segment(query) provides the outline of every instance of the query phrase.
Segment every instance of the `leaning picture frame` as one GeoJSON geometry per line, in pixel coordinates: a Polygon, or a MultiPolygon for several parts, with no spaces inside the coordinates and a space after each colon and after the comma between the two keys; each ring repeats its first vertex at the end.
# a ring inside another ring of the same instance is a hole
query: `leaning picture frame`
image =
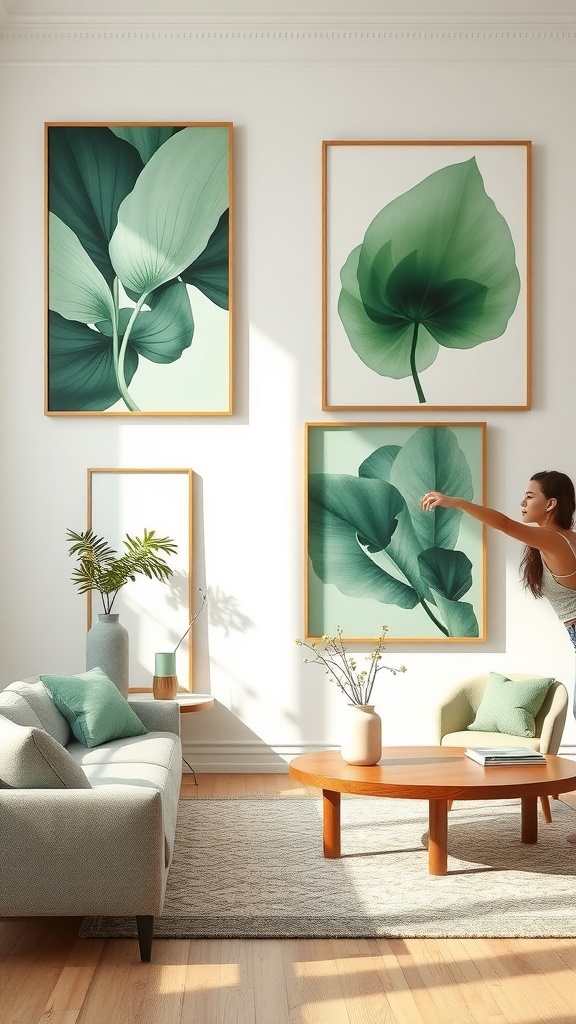
{"type": "Polygon", "coordinates": [[[485,529],[481,523],[456,509],[423,510],[420,503],[426,490],[442,490],[482,504],[485,500],[486,424],[482,422],[420,423],[344,423],[306,423],[305,470],[307,493],[305,523],[305,634],[312,641],[341,630],[344,640],[375,642],[385,626],[389,642],[431,643],[480,642],[486,639],[485,529]]]}
{"type": "Polygon", "coordinates": [[[434,410],[529,410],[531,403],[531,216],[531,141],[324,141],[322,145],[322,406],[324,410],[434,410]]]}
{"type": "MultiPolygon", "coordinates": [[[[129,634],[129,688],[131,692],[152,690],[156,653],[176,651],[176,672],[180,688],[193,690],[193,629],[183,636],[201,603],[201,594],[193,584],[193,470],[188,468],[97,468],[87,469],[87,527],[103,538],[120,555],[125,552],[123,542],[126,535],[142,537],[144,530],[154,530],[158,537],[168,537],[176,542],[177,552],[167,560],[174,573],[166,583],[139,574],[119,591],[114,601],[113,611],[129,634]]],[[[103,611],[97,591],[87,592],[87,630],[103,611]]]]}
{"type": "Polygon", "coordinates": [[[45,414],[51,416],[229,416],[233,410],[233,127],[231,122],[49,123],[45,123],[45,414]]]}

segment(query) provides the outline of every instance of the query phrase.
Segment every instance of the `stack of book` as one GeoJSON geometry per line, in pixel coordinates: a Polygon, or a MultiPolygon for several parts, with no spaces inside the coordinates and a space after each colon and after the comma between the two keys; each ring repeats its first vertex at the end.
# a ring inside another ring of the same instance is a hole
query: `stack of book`
{"type": "Polygon", "coordinates": [[[523,747],[471,747],[464,750],[467,756],[484,766],[525,765],[546,765],[546,759],[542,754],[529,748],[523,747]]]}

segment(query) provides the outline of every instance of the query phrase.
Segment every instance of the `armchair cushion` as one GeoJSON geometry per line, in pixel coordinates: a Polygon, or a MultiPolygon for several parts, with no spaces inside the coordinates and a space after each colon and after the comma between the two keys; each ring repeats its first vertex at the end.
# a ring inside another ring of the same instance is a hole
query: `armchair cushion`
{"type": "Polygon", "coordinates": [[[100,668],[96,668],[74,676],[40,675],[42,681],[57,707],[67,720],[76,739],[87,747],[94,747],[115,739],[142,735],[147,732],[146,728],[112,681],[100,668]]]}
{"type": "Polygon", "coordinates": [[[535,718],[543,705],[550,686],[554,682],[553,678],[537,678],[514,681],[498,673],[490,672],[487,684],[480,704],[473,721],[467,726],[467,730],[511,735],[521,737],[534,737],[536,733],[535,718]]]}
{"type": "Polygon", "coordinates": [[[77,765],[66,749],[43,729],[32,725],[20,725],[0,715],[0,787],[15,789],[90,789],[91,785],[81,767],[77,765]]]}

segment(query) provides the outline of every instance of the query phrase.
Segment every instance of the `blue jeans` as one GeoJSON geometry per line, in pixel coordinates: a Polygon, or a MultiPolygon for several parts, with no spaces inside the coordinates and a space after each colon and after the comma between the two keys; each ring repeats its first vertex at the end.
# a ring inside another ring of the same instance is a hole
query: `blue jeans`
{"type": "MultiPolygon", "coordinates": [[[[573,623],[566,627],[568,634],[576,651],[576,623],[573,623]]],[[[576,686],[575,686],[573,706],[573,714],[576,719],[576,686]]]]}

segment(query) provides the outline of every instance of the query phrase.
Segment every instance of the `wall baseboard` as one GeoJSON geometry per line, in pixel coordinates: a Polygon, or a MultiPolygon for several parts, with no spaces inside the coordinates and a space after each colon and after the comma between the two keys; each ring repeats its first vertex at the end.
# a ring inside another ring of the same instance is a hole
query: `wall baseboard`
{"type": "MultiPolygon", "coordinates": [[[[197,773],[210,773],[283,774],[288,772],[289,762],[295,757],[308,752],[334,749],[336,745],[318,742],[286,746],[282,745],[272,748],[262,744],[256,744],[251,742],[230,744],[224,743],[189,744],[184,747],[183,756],[197,773]]],[[[560,747],[559,755],[576,760],[576,745],[571,744],[560,747]]],[[[184,772],[189,770],[184,766],[184,772]]]]}

